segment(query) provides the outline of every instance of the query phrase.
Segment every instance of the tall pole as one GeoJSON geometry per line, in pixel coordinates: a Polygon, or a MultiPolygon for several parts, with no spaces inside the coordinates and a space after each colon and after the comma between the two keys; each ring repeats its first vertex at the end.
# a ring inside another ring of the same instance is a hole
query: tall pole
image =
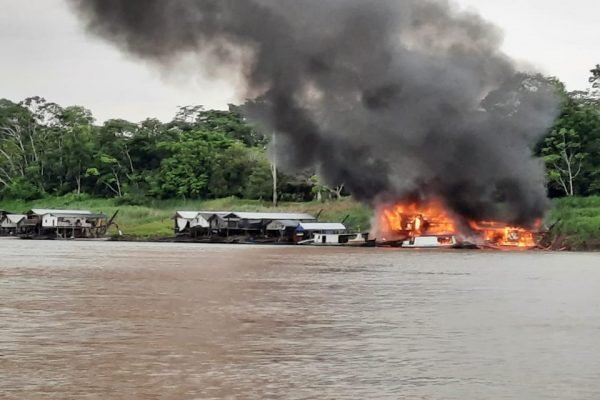
{"type": "Polygon", "coordinates": [[[273,131],[272,138],[272,147],[273,151],[272,158],[271,169],[273,185],[273,207],[277,207],[278,203],[277,184],[277,150],[276,133],[277,132],[273,131]]]}

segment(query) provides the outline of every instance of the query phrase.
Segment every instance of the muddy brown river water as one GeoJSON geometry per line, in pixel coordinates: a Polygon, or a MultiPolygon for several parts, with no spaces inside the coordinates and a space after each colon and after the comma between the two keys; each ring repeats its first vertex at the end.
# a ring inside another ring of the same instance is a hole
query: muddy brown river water
{"type": "Polygon", "coordinates": [[[405,251],[399,250],[226,246],[95,242],[40,242],[0,240],[0,399],[441,399],[462,400],[499,399],[600,399],[600,254],[405,251]]]}

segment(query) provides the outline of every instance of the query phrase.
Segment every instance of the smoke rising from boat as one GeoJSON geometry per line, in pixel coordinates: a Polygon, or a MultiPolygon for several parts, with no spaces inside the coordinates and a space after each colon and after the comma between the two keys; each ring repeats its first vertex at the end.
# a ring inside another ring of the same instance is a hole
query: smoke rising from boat
{"type": "Polygon", "coordinates": [[[501,52],[502,33],[475,13],[462,11],[448,1],[420,0],[169,0],[68,0],[92,33],[106,39],[133,56],[173,69],[186,57],[199,56],[198,73],[242,73],[245,95],[265,106],[258,118],[266,128],[278,131],[278,160],[294,171],[316,167],[330,184],[343,184],[358,199],[374,204],[401,199],[441,199],[454,213],[466,219],[490,219],[525,225],[542,216],[546,205],[543,164],[532,156],[532,150],[557,115],[558,101],[551,88],[539,77],[520,74],[513,61],[501,52]]]}

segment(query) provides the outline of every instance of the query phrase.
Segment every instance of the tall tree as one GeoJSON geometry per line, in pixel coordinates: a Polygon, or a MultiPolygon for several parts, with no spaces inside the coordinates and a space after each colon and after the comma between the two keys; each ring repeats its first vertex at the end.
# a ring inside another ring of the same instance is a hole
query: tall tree
{"type": "Polygon", "coordinates": [[[558,94],[562,97],[561,112],[547,138],[539,147],[539,152],[547,161],[548,171],[549,191],[552,196],[571,195],[585,195],[600,194],[600,131],[600,104],[586,100],[579,91],[567,93],[563,84],[555,79],[558,94]],[[566,161],[571,155],[571,175],[576,175],[572,181],[573,188],[571,192],[571,181],[566,161]],[[560,181],[559,177],[563,177],[564,185],[560,181]],[[559,168],[564,169],[566,173],[561,172],[559,168]],[[554,164],[558,165],[558,169],[554,164]]]}
{"type": "Polygon", "coordinates": [[[92,125],[93,119],[91,112],[81,107],[67,107],[62,114],[63,135],[62,140],[62,150],[61,159],[65,169],[65,180],[73,185],[77,194],[82,194],[82,180],[93,163],[94,147],[93,141],[94,129],[92,125]]]}
{"type": "Polygon", "coordinates": [[[206,198],[210,193],[209,180],[218,166],[217,157],[232,146],[233,141],[220,133],[197,130],[190,132],[182,132],[177,141],[160,142],[159,146],[169,152],[169,156],[163,160],[155,182],[154,192],[164,197],[195,198],[206,198]]]}
{"type": "Polygon", "coordinates": [[[550,183],[559,183],[567,196],[575,196],[575,180],[580,176],[585,155],[582,151],[581,139],[577,132],[572,129],[568,130],[564,128],[557,131],[553,131],[546,139],[544,143],[543,155],[546,162],[550,183]]]}

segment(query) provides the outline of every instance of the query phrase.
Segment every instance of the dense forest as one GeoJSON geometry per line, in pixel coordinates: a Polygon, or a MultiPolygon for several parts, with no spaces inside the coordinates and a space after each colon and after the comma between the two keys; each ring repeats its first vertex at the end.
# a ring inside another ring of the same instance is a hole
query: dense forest
{"type": "MultiPolygon", "coordinates": [[[[142,202],[149,197],[163,199],[208,199],[234,196],[249,199],[269,199],[273,196],[274,176],[278,199],[300,201],[327,198],[338,198],[343,195],[343,182],[337,182],[335,187],[322,184],[315,171],[284,175],[269,161],[268,152],[271,135],[262,132],[243,116],[246,105],[238,106],[230,105],[228,110],[207,110],[200,106],[183,106],[170,122],[164,123],[155,119],[148,119],[140,123],[116,119],[96,125],[92,112],[81,106],[64,107],[34,96],[17,103],[5,99],[0,101],[0,198],[32,200],[49,195],[59,196],[68,194],[98,197],[117,197],[124,205],[142,202]]],[[[584,92],[568,93],[560,82],[554,81],[563,100],[560,116],[536,150],[546,163],[549,193],[552,197],[600,195],[600,101],[584,92]]],[[[600,82],[600,68],[592,71],[591,82],[600,82]]]]}
{"type": "MultiPolygon", "coordinates": [[[[0,193],[3,198],[30,200],[49,195],[61,195],[70,194],[120,198],[124,204],[141,201],[145,198],[209,199],[233,196],[251,199],[271,199],[273,190],[273,170],[268,158],[268,137],[257,130],[242,115],[240,107],[230,106],[228,111],[206,110],[200,106],[182,107],[170,123],[163,123],[152,118],[139,123],[115,119],[96,126],[91,111],[79,106],[63,107],[35,96],[18,103],[0,99],[0,193]]],[[[323,192],[332,194],[336,191],[321,184],[311,171],[293,175],[278,174],[278,193],[281,200],[309,200],[323,192]]]]}

